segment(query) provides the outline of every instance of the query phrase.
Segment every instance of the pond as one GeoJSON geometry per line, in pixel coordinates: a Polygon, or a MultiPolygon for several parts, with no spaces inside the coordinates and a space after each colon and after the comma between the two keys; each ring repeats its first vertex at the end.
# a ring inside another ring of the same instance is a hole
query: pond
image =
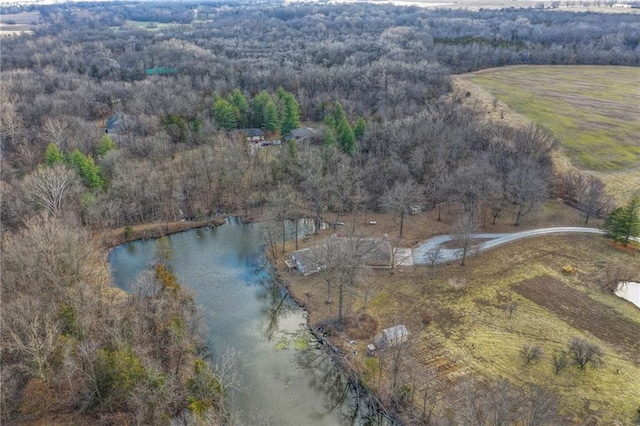
{"type": "MultiPolygon", "coordinates": [[[[241,354],[240,385],[229,396],[230,409],[237,416],[237,424],[264,425],[338,425],[363,424],[362,416],[358,411],[347,382],[323,351],[313,347],[303,350],[310,340],[305,324],[305,312],[291,301],[275,283],[269,266],[263,254],[262,234],[266,224],[243,224],[234,218],[229,218],[226,224],[213,229],[202,228],[168,236],[173,255],[169,265],[181,283],[191,288],[195,294],[197,303],[203,307],[208,325],[208,340],[214,361],[232,350],[241,354]]],[[[152,265],[155,249],[155,240],[131,242],[116,248],[108,256],[115,284],[125,290],[129,290],[140,272],[152,265]]]]}
{"type": "Polygon", "coordinates": [[[618,287],[615,293],[616,295],[625,299],[629,301],[635,305],[640,309],[640,283],[636,282],[622,282],[618,287]]]}

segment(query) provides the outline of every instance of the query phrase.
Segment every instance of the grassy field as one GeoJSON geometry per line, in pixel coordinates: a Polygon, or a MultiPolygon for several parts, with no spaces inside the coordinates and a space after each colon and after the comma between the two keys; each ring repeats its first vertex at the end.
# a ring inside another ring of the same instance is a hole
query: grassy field
{"type": "Polygon", "coordinates": [[[26,33],[32,33],[37,26],[40,19],[40,12],[32,12],[30,13],[8,14],[0,16],[0,37],[5,36],[19,35],[26,33]]]}
{"type": "MultiPolygon", "coordinates": [[[[457,404],[454,388],[465,378],[496,380],[504,377],[516,387],[536,383],[555,393],[558,397],[564,424],[585,424],[597,418],[599,424],[631,424],[636,418],[640,392],[640,310],[631,304],[601,289],[598,283],[604,278],[604,266],[614,263],[628,265],[640,272],[640,249],[620,250],[601,237],[590,235],[556,235],[522,240],[471,257],[464,268],[456,264],[438,266],[432,271],[428,266],[404,267],[394,270],[366,270],[363,285],[347,297],[348,314],[352,315],[364,311],[374,317],[381,329],[400,323],[406,324],[413,338],[407,363],[422,371],[430,369],[436,372],[448,397],[449,410],[457,404]],[[552,358],[554,351],[565,350],[572,337],[581,337],[602,347],[605,353],[604,367],[583,371],[572,365],[558,374],[553,371],[552,358]],[[544,354],[541,360],[526,365],[519,352],[526,342],[540,345],[544,354]],[[563,272],[564,265],[571,265],[576,270],[570,274],[563,272]],[[510,303],[518,306],[510,316],[506,308],[510,303]],[[432,320],[427,326],[422,322],[425,312],[432,320]],[[369,288],[365,309],[365,288],[369,288]]],[[[326,285],[318,274],[302,278],[296,271],[281,274],[298,299],[306,304],[310,311],[309,321],[313,324],[336,315],[337,303],[326,305],[326,285]]],[[[404,245],[411,246],[431,233],[447,233],[447,224],[433,220],[434,211],[408,217],[404,245]]],[[[579,217],[560,203],[550,202],[527,225],[534,227],[578,221],[579,217]]],[[[359,232],[397,234],[397,226],[386,216],[376,215],[357,219],[359,232]],[[374,227],[365,225],[370,218],[378,222],[374,227]]],[[[371,366],[364,354],[368,339],[361,339],[354,345],[360,355],[352,355],[354,346],[344,346],[351,362],[366,369],[371,366]]],[[[506,221],[487,232],[507,231],[513,228],[506,221]]],[[[340,345],[353,336],[345,335],[334,339],[340,345]]],[[[440,410],[447,411],[444,402],[440,410]]],[[[309,244],[322,238],[315,237],[309,244]]],[[[375,379],[371,384],[376,389],[375,379]]]]}
{"type": "Polygon", "coordinates": [[[640,110],[638,101],[640,94],[640,69],[631,67],[583,66],[517,66],[500,68],[459,76],[459,80],[469,82],[491,94],[483,96],[485,105],[494,95],[500,102],[498,110],[511,109],[527,119],[548,129],[560,140],[563,155],[573,166],[600,176],[610,188],[610,192],[622,199],[628,198],[640,188],[640,110]]]}

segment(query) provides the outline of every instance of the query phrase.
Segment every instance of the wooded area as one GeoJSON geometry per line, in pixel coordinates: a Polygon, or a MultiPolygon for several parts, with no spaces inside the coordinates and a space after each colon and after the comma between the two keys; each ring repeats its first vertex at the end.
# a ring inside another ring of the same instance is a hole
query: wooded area
{"type": "Polygon", "coordinates": [[[201,414],[212,408],[222,423],[226,414],[221,400],[208,400],[206,394],[223,395],[224,380],[206,367],[197,309],[189,295],[161,265],[140,280],[139,293],[126,297],[110,290],[99,248],[87,243],[91,231],[158,221],[199,220],[222,213],[239,213],[248,217],[270,213],[278,220],[335,215],[336,223],[344,212],[385,211],[398,216],[402,236],[402,219],[412,203],[439,209],[446,203],[462,206],[458,225],[469,232],[501,217],[508,203],[516,205],[515,226],[552,193],[566,196],[586,211],[586,218],[603,213],[602,184],[575,176],[554,180],[551,157],[557,141],[539,125],[519,130],[487,123],[480,111],[464,102],[467,94],[451,92],[449,74],[508,64],[605,64],[640,65],[640,24],[634,15],[550,12],[542,10],[432,10],[364,4],[333,5],[182,3],[55,4],[37,7],[43,22],[32,35],[3,39],[0,119],[2,207],[2,415],[4,420],[56,411],[78,411],[117,423],[119,416],[152,425],[169,416],[201,414]],[[283,146],[254,149],[242,131],[248,127],[262,128],[272,139],[287,139],[283,146]],[[288,135],[303,124],[318,129],[319,137],[302,141],[288,135]]]}

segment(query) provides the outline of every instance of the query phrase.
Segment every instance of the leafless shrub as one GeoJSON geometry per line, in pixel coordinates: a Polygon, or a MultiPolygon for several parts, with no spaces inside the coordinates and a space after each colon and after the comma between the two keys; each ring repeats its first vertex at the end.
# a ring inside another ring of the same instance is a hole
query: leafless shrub
{"type": "Polygon", "coordinates": [[[569,362],[569,358],[567,353],[563,351],[554,351],[552,357],[552,361],[554,368],[555,374],[559,374],[562,370],[568,366],[569,362]]]}
{"type": "Polygon", "coordinates": [[[521,349],[521,355],[524,360],[526,364],[531,364],[530,363],[539,359],[544,355],[542,349],[539,345],[530,343],[525,343],[521,349]]]}
{"type": "Polygon", "coordinates": [[[631,270],[627,267],[622,265],[611,265],[605,269],[605,277],[603,278],[602,285],[604,288],[613,293],[618,290],[618,289],[621,284],[632,280],[633,274],[631,270]]]}

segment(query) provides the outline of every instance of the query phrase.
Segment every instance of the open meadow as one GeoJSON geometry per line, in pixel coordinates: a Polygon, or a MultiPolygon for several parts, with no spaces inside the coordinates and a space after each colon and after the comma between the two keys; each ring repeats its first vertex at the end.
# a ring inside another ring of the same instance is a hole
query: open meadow
{"type": "MultiPolygon", "coordinates": [[[[457,390],[467,380],[495,382],[502,379],[521,389],[535,383],[556,395],[563,424],[630,424],[637,419],[640,389],[640,309],[602,289],[607,267],[624,264],[640,272],[640,248],[622,249],[601,236],[575,234],[529,238],[471,256],[463,268],[458,262],[432,267],[426,265],[378,270],[365,270],[357,288],[346,296],[347,315],[353,318],[362,313],[370,314],[378,331],[396,324],[405,324],[412,336],[407,351],[403,380],[412,381],[411,371],[432,372],[444,396],[436,410],[442,416],[452,416],[460,397],[457,390]],[[556,374],[552,357],[565,351],[572,338],[580,338],[599,345],[605,354],[602,367],[581,369],[571,364],[556,374]],[[538,346],[542,352],[542,357],[527,364],[521,355],[524,345],[538,346]],[[572,272],[564,272],[566,266],[572,266],[572,272]]],[[[313,325],[335,316],[337,307],[336,294],[332,304],[326,304],[326,284],[321,274],[302,277],[296,270],[280,274],[292,292],[310,311],[309,323],[313,325]]],[[[389,384],[389,366],[380,368],[383,359],[365,357],[366,346],[373,338],[364,336],[361,329],[349,330],[334,337],[334,341],[345,351],[352,365],[358,366],[369,386],[379,391],[389,384]]],[[[407,218],[405,238],[399,244],[411,247],[431,234],[449,233],[447,219],[437,222],[435,210],[407,218]]],[[[551,201],[526,223],[528,228],[581,222],[580,216],[558,201],[551,201]]],[[[357,232],[380,237],[384,233],[397,236],[397,225],[384,214],[356,218],[357,232]],[[374,219],[377,225],[366,225],[374,219]]],[[[507,232],[515,229],[506,218],[494,227],[488,227],[487,232],[507,232]]],[[[323,239],[322,234],[299,244],[311,245],[323,239]]],[[[345,228],[351,218],[345,217],[345,228]]]]}
{"type": "Polygon", "coordinates": [[[560,170],[572,166],[596,175],[606,183],[608,192],[618,201],[626,200],[640,189],[640,107],[638,100],[640,93],[640,69],[631,67],[586,66],[517,66],[486,70],[457,77],[462,89],[474,92],[472,97],[483,101],[489,113],[494,112],[492,119],[519,121],[510,112],[521,114],[527,120],[549,129],[560,142],[562,149],[556,165],[560,170]],[[478,90],[488,92],[483,95],[478,90]]]}
{"type": "Polygon", "coordinates": [[[33,33],[41,21],[40,12],[33,12],[29,13],[3,14],[0,18],[0,37],[11,36],[16,36],[16,35],[33,33]]]}

